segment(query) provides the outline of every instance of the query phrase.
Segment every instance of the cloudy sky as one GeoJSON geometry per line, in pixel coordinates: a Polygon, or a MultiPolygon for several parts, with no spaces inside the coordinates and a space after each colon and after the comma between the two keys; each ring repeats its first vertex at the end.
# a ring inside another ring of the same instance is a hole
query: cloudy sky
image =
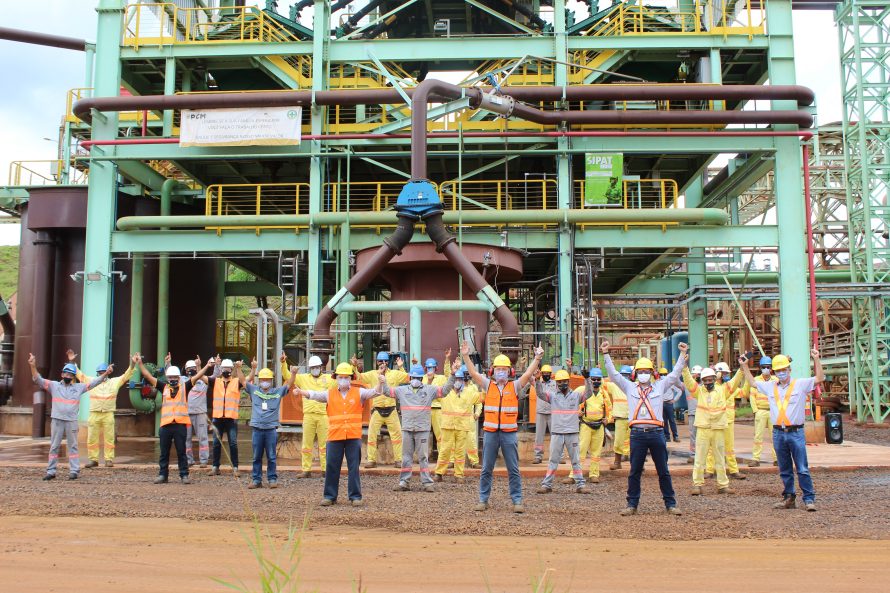
{"type": "MultiPolygon", "coordinates": [[[[84,86],[84,53],[9,42],[0,40],[0,65],[7,81],[0,99],[0,129],[4,140],[0,145],[0,182],[4,184],[10,161],[56,159],[56,140],[68,89],[84,86]]],[[[798,82],[816,91],[819,123],[827,123],[840,120],[842,115],[837,36],[832,13],[828,11],[802,11],[794,13],[795,47],[798,82]]],[[[44,0],[40,2],[4,3],[4,26],[95,40],[96,19],[95,0],[44,0]]],[[[19,226],[12,224],[0,224],[0,244],[17,244],[19,240],[19,226]]],[[[291,2],[279,1],[279,11],[285,15],[291,2]]]]}

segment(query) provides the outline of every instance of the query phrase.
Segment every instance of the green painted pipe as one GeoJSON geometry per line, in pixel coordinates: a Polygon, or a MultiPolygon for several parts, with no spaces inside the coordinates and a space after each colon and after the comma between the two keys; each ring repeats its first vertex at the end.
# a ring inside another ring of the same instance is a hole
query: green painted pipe
{"type": "MultiPolygon", "coordinates": [[[[728,214],[720,208],[672,208],[668,209],[609,210],[587,209],[520,210],[501,211],[497,210],[445,211],[444,221],[449,224],[479,224],[502,225],[519,224],[600,223],[619,225],[637,225],[643,223],[667,224],[678,223],[697,223],[709,225],[725,225],[728,221],[728,214]]],[[[334,226],[343,224],[376,226],[394,224],[396,220],[395,212],[337,212],[300,215],[244,215],[222,216],[189,215],[183,216],[134,216],[119,218],[117,228],[122,231],[157,228],[300,226],[334,226]]]]}
{"type": "Polygon", "coordinates": [[[434,311],[438,312],[451,311],[481,311],[492,312],[492,307],[488,304],[477,300],[469,301],[444,301],[422,300],[402,300],[398,301],[351,301],[340,306],[340,312],[388,312],[410,310],[416,308],[421,311],[434,311]]]}
{"type": "MultiPolygon", "coordinates": [[[[767,272],[760,271],[756,272],[751,272],[746,275],[742,272],[735,272],[724,274],[731,284],[740,284],[744,282],[747,284],[768,284],[777,282],[779,274],[776,272],[767,272]]],[[[817,281],[829,283],[836,283],[851,282],[851,274],[849,270],[818,270],[815,272],[817,281]]],[[[707,273],[706,280],[706,284],[724,284],[723,274],[707,273]]]]}
{"type": "MultiPolygon", "coordinates": [[[[158,361],[163,360],[169,347],[169,255],[161,254],[159,258],[158,269],[158,298],[157,321],[157,346],[156,357],[158,361]]],[[[174,179],[166,179],[162,185],[160,203],[160,218],[171,218],[172,200],[172,189],[179,183],[174,179]]]]}
{"type": "MultiPolygon", "coordinates": [[[[130,277],[131,287],[130,345],[130,354],[141,351],[143,317],[144,260],[142,254],[134,255],[130,277]]],[[[159,410],[160,395],[155,400],[144,399],[139,388],[129,389],[129,396],[131,404],[138,411],[148,413],[159,410]]],[[[139,372],[137,368],[135,373],[139,372]]]]}
{"type": "Polygon", "coordinates": [[[409,310],[409,326],[410,331],[409,342],[409,358],[416,358],[418,361],[423,360],[422,353],[422,321],[421,308],[418,306],[412,306],[409,310]]]}

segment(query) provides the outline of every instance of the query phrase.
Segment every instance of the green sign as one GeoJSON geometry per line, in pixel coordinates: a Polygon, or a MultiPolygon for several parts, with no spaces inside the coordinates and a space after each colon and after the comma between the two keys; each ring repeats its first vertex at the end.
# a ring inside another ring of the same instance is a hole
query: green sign
{"type": "Polygon", "coordinates": [[[586,153],[585,158],[585,183],[584,202],[585,206],[622,205],[624,200],[622,179],[623,173],[623,154],[617,153],[586,153]]]}

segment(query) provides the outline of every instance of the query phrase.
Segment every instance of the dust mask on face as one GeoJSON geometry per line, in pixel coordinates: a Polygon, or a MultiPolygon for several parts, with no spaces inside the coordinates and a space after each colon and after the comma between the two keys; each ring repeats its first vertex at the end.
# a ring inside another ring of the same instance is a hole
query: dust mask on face
{"type": "Polygon", "coordinates": [[[415,389],[418,389],[422,384],[422,380],[415,378],[414,378],[410,380],[410,386],[415,389]]]}
{"type": "Polygon", "coordinates": [[[557,384],[559,391],[565,394],[568,390],[570,385],[566,382],[561,382],[557,384]]]}
{"type": "Polygon", "coordinates": [[[261,389],[265,390],[269,390],[272,386],[272,382],[270,381],[261,381],[259,384],[261,389]]]}
{"type": "Polygon", "coordinates": [[[651,374],[649,373],[638,373],[637,376],[637,380],[641,383],[649,383],[651,379],[651,374]]]}
{"type": "Polygon", "coordinates": [[[343,390],[348,389],[351,385],[351,380],[348,378],[339,378],[337,381],[338,387],[343,390]]]}
{"type": "Polygon", "coordinates": [[[464,384],[465,383],[461,380],[456,380],[454,383],[454,389],[458,391],[459,391],[463,388],[464,384]]]}
{"type": "Polygon", "coordinates": [[[762,376],[766,377],[770,377],[771,373],[771,369],[767,368],[762,368],[761,371],[762,376]]]}
{"type": "Polygon", "coordinates": [[[319,367],[314,367],[310,369],[310,374],[314,377],[319,377],[321,373],[321,368],[319,367]]]}
{"type": "Polygon", "coordinates": [[[786,370],[781,370],[783,371],[777,371],[776,373],[777,377],[780,381],[784,381],[788,380],[790,376],[790,372],[786,370]]]}
{"type": "Polygon", "coordinates": [[[504,370],[498,370],[494,372],[494,378],[499,381],[503,381],[507,379],[508,377],[508,371],[504,370]]]}

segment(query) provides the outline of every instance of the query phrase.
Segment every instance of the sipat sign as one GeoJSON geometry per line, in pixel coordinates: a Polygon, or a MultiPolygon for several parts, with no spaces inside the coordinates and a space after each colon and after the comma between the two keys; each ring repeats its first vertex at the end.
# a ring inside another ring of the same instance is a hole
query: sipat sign
{"type": "Polygon", "coordinates": [[[623,205],[623,153],[585,153],[585,177],[584,206],[616,206],[623,205]]]}
{"type": "Polygon", "coordinates": [[[300,145],[301,136],[302,107],[273,107],[271,108],[250,108],[199,110],[182,110],[181,115],[180,145],[185,147],[194,146],[258,146],[281,145],[300,145]]]}

